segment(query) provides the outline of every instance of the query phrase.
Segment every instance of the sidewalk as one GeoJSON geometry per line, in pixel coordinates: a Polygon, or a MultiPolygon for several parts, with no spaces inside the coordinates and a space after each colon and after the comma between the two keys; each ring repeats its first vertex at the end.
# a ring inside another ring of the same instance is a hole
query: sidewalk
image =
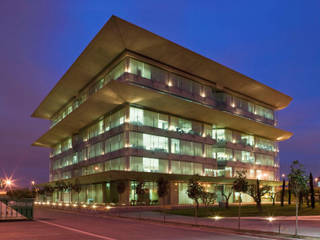
{"type": "MultiPolygon", "coordinates": [[[[193,217],[176,215],[166,214],[165,216],[160,212],[145,211],[143,212],[133,212],[121,213],[121,217],[135,218],[139,219],[148,220],[163,222],[184,224],[204,226],[238,230],[238,218],[222,218],[217,216],[210,218],[197,218],[193,217]]],[[[280,228],[280,233],[285,234],[293,235],[295,230],[295,217],[289,217],[277,217],[273,218],[253,217],[245,217],[241,218],[241,230],[249,230],[267,232],[279,233],[280,228]]],[[[307,236],[320,238],[320,216],[303,216],[299,218],[299,228],[298,233],[303,236],[307,236]]]]}

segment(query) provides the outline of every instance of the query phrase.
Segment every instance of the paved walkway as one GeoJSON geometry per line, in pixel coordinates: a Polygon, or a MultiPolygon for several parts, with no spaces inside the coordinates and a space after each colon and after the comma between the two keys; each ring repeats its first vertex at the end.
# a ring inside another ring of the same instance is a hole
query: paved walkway
{"type": "MultiPolygon", "coordinates": [[[[194,218],[194,217],[166,214],[164,217],[163,213],[159,212],[143,211],[145,212],[133,212],[121,213],[121,215],[119,216],[133,218],[148,219],[156,221],[163,221],[175,223],[191,224],[196,225],[224,228],[238,229],[238,218],[222,218],[218,217],[204,218],[194,218]]],[[[252,230],[268,232],[272,232],[279,233],[280,228],[280,233],[289,234],[294,234],[295,228],[295,217],[276,217],[272,218],[254,217],[245,217],[241,218],[241,230],[252,230]]],[[[314,237],[320,237],[320,216],[300,216],[299,219],[299,235],[314,237]]]]}

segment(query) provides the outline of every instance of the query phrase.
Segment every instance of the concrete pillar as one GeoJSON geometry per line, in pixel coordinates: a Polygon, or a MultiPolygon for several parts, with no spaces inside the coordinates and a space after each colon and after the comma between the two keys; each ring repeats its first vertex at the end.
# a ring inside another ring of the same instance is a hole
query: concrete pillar
{"type": "Polygon", "coordinates": [[[179,202],[179,200],[178,183],[173,181],[170,181],[169,186],[169,200],[170,198],[169,204],[173,205],[177,205],[179,202]]]}

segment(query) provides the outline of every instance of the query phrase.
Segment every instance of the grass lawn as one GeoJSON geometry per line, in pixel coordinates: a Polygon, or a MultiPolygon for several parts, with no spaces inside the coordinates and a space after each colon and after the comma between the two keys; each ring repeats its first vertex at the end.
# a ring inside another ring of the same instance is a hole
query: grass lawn
{"type": "MultiPolygon", "coordinates": [[[[262,212],[258,211],[255,205],[247,205],[241,206],[241,217],[260,216],[266,216],[264,217],[273,216],[295,216],[295,204],[290,205],[285,205],[283,208],[279,205],[274,206],[270,205],[262,205],[262,212]]],[[[228,208],[230,209],[216,207],[204,208],[200,208],[198,214],[199,217],[209,217],[213,216],[230,217],[238,217],[238,206],[233,205],[228,208]]],[[[307,216],[314,215],[320,215],[320,205],[317,205],[315,209],[305,206],[299,211],[299,215],[307,216]]],[[[171,214],[181,215],[188,216],[194,216],[194,208],[186,208],[184,209],[180,209],[166,210],[166,213],[171,214]]]]}

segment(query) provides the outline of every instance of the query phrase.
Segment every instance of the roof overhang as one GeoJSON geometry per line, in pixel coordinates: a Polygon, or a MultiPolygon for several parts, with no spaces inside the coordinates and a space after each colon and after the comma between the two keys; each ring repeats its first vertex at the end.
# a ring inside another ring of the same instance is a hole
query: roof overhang
{"type": "MultiPolygon", "coordinates": [[[[98,173],[85,176],[80,176],[75,178],[67,179],[63,181],[70,183],[75,183],[77,178],[78,183],[85,184],[104,183],[108,181],[126,180],[135,180],[142,179],[145,181],[153,181],[155,182],[161,177],[170,181],[187,181],[193,176],[191,175],[174,174],[156,173],[145,172],[123,171],[108,171],[106,172],[98,173]]],[[[199,180],[205,182],[211,182],[217,184],[228,184],[232,185],[236,178],[217,177],[203,176],[199,176],[199,180]]],[[[281,186],[281,181],[271,181],[262,180],[259,182],[263,185],[276,186],[281,186]]],[[[47,184],[49,184],[54,187],[56,182],[54,181],[48,183],[38,184],[37,187],[42,187],[47,184]]],[[[256,179],[247,179],[249,184],[256,184],[256,179]]]]}
{"type": "Polygon", "coordinates": [[[71,99],[79,94],[78,93],[118,56],[125,50],[129,50],[144,56],[215,83],[223,87],[231,90],[272,106],[275,109],[281,109],[287,107],[292,98],[284,94],[250,78],[218,63],[185,48],[117,17],[112,16],[72,65],[38,107],[31,116],[48,119],[71,99]]]}
{"type": "Polygon", "coordinates": [[[285,140],[291,137],[292,133],[273,127],[273,126],[257,122],[225,112],[197,103],[175,96],[147,88],[136,85],[113,80],[93,95],[84,103],[60,122],[48,131],[35,142],[32,144],[35,146],[49,147],[54,145],[69,136],[77,132],[82,128],[91,123],[102,115],[112,110],[118,105],[130,103],[135,104],[156,110],[169,113],[196,120],[213,124],[220,128],[229,128],[241,131],[250,134],[256,135],[277,141],[285,140]]]}

